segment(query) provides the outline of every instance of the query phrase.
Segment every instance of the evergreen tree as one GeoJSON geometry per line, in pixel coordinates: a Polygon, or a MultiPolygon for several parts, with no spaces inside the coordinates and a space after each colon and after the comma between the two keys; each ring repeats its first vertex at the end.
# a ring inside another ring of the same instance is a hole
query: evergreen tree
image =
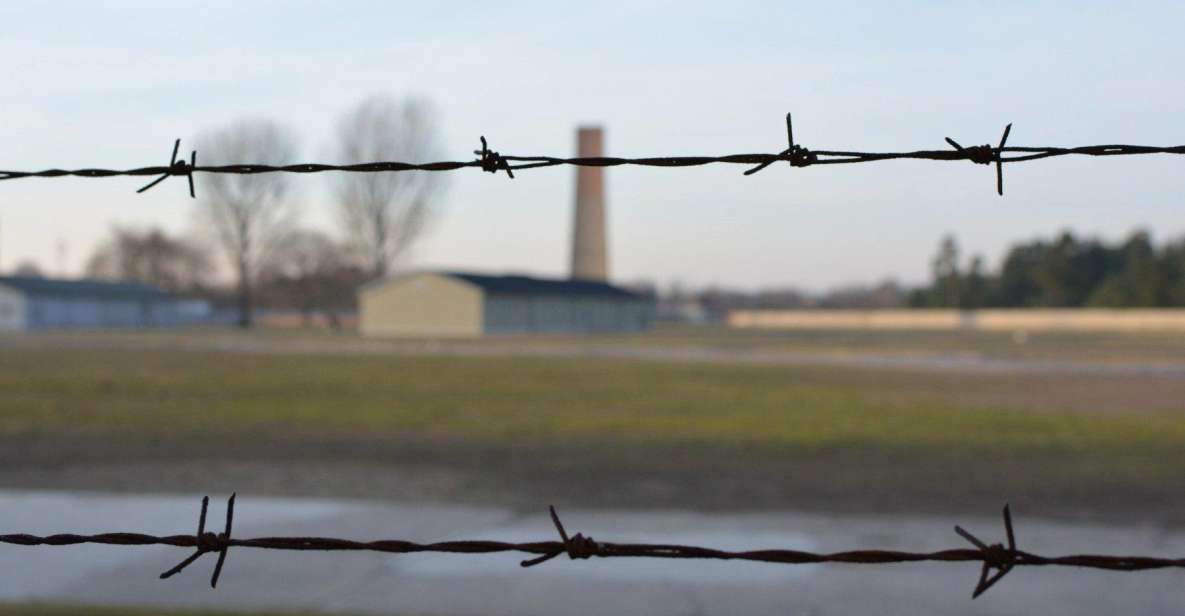
{"type": "Polygon", "coordinates": [[[953,234],[947,234],[942,240],[937,253],[932,261],[932,269],[934,280],[933,290],[931,294],[930,305],[936,307],[956,307],[960,305],[962,293],[960,275],[958,264],[959,258],[959,250],[957,242],[953,234]]]}
{"type": "Polygon", "coordinates": [[[1037,239],[1015,245],[1007,252],[997,275],[985,272],[982,256],[972,259],[966,272],[959,272],[959,246],[952,235],[944,236],[932,261],[933,280],[930,286],[912,291],[907,296],[908,305],[915,307],[957,307],[968,309],[987,306],[1006,307],[1138,307],[1185,306],[1185,237],[1157,249],[1147,232],[1137,231],[1121,244],[1109,246],[1097,239],[1081,239],[1066,230],[1052,241],[1037,239]]]}

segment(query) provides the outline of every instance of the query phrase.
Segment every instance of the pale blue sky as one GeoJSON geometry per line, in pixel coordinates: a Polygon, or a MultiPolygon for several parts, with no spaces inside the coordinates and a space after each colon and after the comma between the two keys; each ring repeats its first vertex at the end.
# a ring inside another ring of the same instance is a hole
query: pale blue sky
{"type": "MultiPolygon", "coordinates": [[[[316,3],[6,3],[0,6],[0,53],[6,67],[0,86],[0,168],[131,166],[164,163],[173,140],[245,116],[271,116],[300,130],[307,160],[323,159],[334,116],[364,96],[380,92],[429,96],[440,109],[448,158],[468,158],[482,133],[503,153],[567,154],[578,122],[603,123],[610,154],[635,155],[776,151],[784,147],[783,115],[792,110],[800,143],[820,150],[945,148],[944,135],[969,145],[995,141],[1008,121],[1016,146],[1102,143],[1185,144],[1185,45],[1181,41],[1185,3],[737,3],[719,1],[602,3],[316,3]]],[[[822,287],[894,276],[909,283],[923,280],[940,234],[956,232],[967,252],[982,252],[993,265],[1010,242],[1066,228],[1116,239],[1141,226],[1162,240],[1185,233],[1185,161],[1177,157],[1134,157],[1123,159],[1058,159],[1008,167],[1005,198],[994,195],[992,170],[967,163],[894,162],[801,170],[778,165],[749,178],[732,166],[688,170],[613,169],[608,172],[612,267],[617,280],[822,287]]],[[[412,265],[563,274],[567,260],[573,169],[563,168],[521,173],[514,181],[473,171],[453,173],[437,222],[412,254],[412,265]]],[[[179,182],[136,196],[137,179],[0,182],[0,269],[30,257],[52,267],[59,237],[69,244],[68,265],[75,271],[110,224],[160,225],[179,232],[191,229],[193,205],[179,182]]],[[[298,177],[306,225],[333,228],[324,176],[298,177]]]]}

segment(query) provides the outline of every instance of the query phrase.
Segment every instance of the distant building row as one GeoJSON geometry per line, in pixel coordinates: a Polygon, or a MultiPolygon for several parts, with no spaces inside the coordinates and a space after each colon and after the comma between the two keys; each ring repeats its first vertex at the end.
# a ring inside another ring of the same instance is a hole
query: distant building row
{"type": "MultiPolygon", "coordinates": [[[[494,276],[460,272],[418,272],[371,283],[359,290],[358,328],[363,335],[415,337],[474,337],[490,334],[635,332],[650,328],[656,316],[653,298],[599,281],[542,279],[524,276],[494,276]]],[[[165,328],[197,323],[219,323],[206,302],[183,299],[152,286],[136,282],[116,282],[92,280],[66,280],[31,277],[0,277],[0,331],[57,329],[165,328]]]]}
{"type": "Polygon", "coordinates": [[[178,298],[155,287],[137,282],[115,282],[91,280],[65,280],[36,277],[0,277],[0,331],[77,328],[128,328],[175,327],[200,318],[206,302],[194,302],[178,298]]]}

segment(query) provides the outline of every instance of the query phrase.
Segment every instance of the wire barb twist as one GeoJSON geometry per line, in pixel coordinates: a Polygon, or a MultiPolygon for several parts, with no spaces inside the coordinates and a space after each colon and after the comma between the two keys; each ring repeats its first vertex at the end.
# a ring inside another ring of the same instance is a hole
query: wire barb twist
{"type": "Polygon", "coordinates": [[[215,588],[220,577],[230,545],[236,494],[232,493],[227,503],[225,526],[225,532],[217,534],[205,531],[209,497],[205,496],[202,501],[197,532],[194,538],[196,551],[177,565],[161,574],[159,579],[167,579],[179,573],[206,553],[217,552],[218,556],[211,579],[211,587],[215,588]]]}
{"type": "Polygon", "coordinates": [[[580,533],[569,537],[554,507],[550,505],[549,512],[553,523],[561,538],[562,549],[531,559],[525,560],[520,563],[522,567],[531,567],[545,562],[565,553],[573,560],[590,558],[594,556],[603,556],[601,545],[590,537],[586,537],[580,533]]]}
{"type": "Polygon", "coordinates": [[[997,194],[1003,197],[1003,181],[1002,166],[1003,162],[1002,155],[1012,126],[1010,122],[1004,130],[998,146],[994,148],[988,144],[964,148],[958,143],[949,137],[945,138],[946,142],[972,162],[976,164],[990,165],[994,163],[996,167],[997,183],[997,194]]]}
{"type": "MultiPolygon", "coordinates": [[[[793,167],[804,167],[818,162],[818,155],[805,148],[797,145],[794,141],[792,123],[792,114],[787,112],[786,119],[788,147],[777,155],[781,159],[785,159],[793,167]]],[[[757,173],[770,165],[778,159],[774,159],[759,164],[743,173],[747,176],[757,173]]]]}
{"type": "Polygon", "coordinates": [[[171,176],[185,176],[188,181],[189,191],[191,198],[196,198],[195,193],[193,174],[196,167],[196,150],[191,151],[190,163],[186,163],[184,159],[178,160],[177,157],[181,140],[178,138],[175,142],[169,165],[159,177],[136,191],[138,194],[147,191],[171,176]]]}
{"type": "Polygon", "coordinates": [[[488,147],[486,138],[481,135],[480,139],[482,146],[481,150],[475,150],[474,154],[479,156],[479,162],[483,171],[495,174],[500,170],[505,171],[511,180],[514,178],[513,171],[507,161],[499,152],[491,150],[488,147]]]}
{"type": "Polygon", "coordinates": [[[983,555],[983,563],[980,576],[972,595],[973,599],[977,598],[985,592],[1011,571],[1018,562],[1019,553],[1016,547],[1016,543],[1009,506],[1006,504],[1003,509],[1003,516],[1008,544],[1007,548],[1001,543],[987,545],[972,534],[956,524],[955,530],[959,535],[982,551],[983,555]]]}

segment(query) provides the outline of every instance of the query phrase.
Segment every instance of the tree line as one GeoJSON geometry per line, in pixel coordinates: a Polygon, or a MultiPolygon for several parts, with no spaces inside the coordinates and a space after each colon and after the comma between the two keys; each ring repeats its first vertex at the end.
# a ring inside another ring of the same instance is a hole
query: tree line
{"type": "MultiPolygon", "coordinates": [[[[291,174],[200,174],[194,234],[173,236],[159,230],[115,226],[90,257],[85,270],[89,277],[142,281],[171,291],[213,299],[216,304],[234,303],[239,326],[251,327],[256,305],[298,309],[307,316],[319,311],[331,316],[353,307],[356,288],[367,280],[384,277],[422,234],[442,190],[443,174],[424,172],[375,172],[331,175],[332,193],[338,220],[338,237],[299,226],[300,200],[291,174]],[[218,255],[235,280],[230,294],[214,283],[218,255]]],[[[339,116],[328,150],[335,163],[348,164],[385,160],[421,162],[440,159],[440,135],[432,105],[420,99],[399,99],[378,95],[364,100],[339,116]]],[[[195,145],[205,165],[261,164],[286,165],[298,162],[300,147],[296,131],[271,119],[248,118],[199,134],[195,145]]],[[[17,274],[38,274],[37,267],[23,263],[17,274]]]]}
{"type": "Polygon", "coordinates": [[[1067,308],[1185,307],[1185,237],[1157,246],[1146,231],[1138,231],[1115,244],[1065,231],[1050,239],[1039,238],[1015,244],[1009,249],[996,272],[988,271],[983,256],[975,255],[965,261],[953,234],[943,237],[931,262],[932,278],[928,284],[911,288],[889,279],[873,285],[851,285],[817,293],[789,287],[743,290],[714,286],[694,291],[676,283],[658,293],[660,317],[676,320],[721,320],[732,310],[858,309],[915,308],[1021,308],[1032,307],[1067,308]]]}
{"type": "Polygon", "coordinates": [[[912,307],[950,308],[1093,307],[1108,308],[1185,306],[1185,237],[1157,246],[1146,231],[1138,231],[1121,241],[1110,244],[1098,238],[1080,237],[1066,230],[1052,239],[1036,239],[1015,245],[1007,252],[997,272],[986,272],[983,257],[975,256],[962,266],[958,242],[952,234],[943,238],[931,263],[932,281],[928,286],[915,289],[908,294],[907,304],[912,307]]]}
{"type": "MultiPolygon", "coordinates": [[[[285,174],[232,175],[222,174],[206,175],[198,213],[209,235],[216,239],[236,275],[239,325],[250,327],[255,299],[255,285],[265,267],[279,263],[285,272],[271,274],[301,279],[290,284],[317,297],[330,293],[310,288],[308,268],[335,270],[334,280],[347,277],[342,272],[361,268],[363,278],[382,278],[420,234],[442,185],[442,175],[425,172],[334,174],[334,195],[344,243],[339,251],[313,231],[295,232],[295,201],[292,197],[292,176],[285,174]],[[300,259],[288,253],[301,251],[300,259]]],[[[380,160],[428,161],[439,157],[439,132],[432,109],[425,101],[374,96],[362,102],[339,117],[331,149],[338,163],[349,164],[380,160]]],[[[281,166],[296,162],[298,149],[295,132],[271,120],[246,120],[199,136],[198,147],[208,164],[221,165],[254,162],[281,166]]]]}
{"type": "MultiPolygon", "coordinates": [[[[274,248],[251,276],[252,306],[298,311],[308,323],[317,313],[326,316],[330,323],[336,323],[342,314],[355,310],[355,294],[357,287],[376,276],[373,269],[365,267],[343,242],[337,241],[322,231],[296,228],[285,234],[283,242],[274,248]]],[[[211,246],[197,238],[170,234],[158,228],[139,229],[115,226],[89,257],[85,267],[87,278],[140,281],[183,296],[208,300],[217,307],[241,309],[237,288],[227,289],[215,276],[214,253],[211,246]]]]}

